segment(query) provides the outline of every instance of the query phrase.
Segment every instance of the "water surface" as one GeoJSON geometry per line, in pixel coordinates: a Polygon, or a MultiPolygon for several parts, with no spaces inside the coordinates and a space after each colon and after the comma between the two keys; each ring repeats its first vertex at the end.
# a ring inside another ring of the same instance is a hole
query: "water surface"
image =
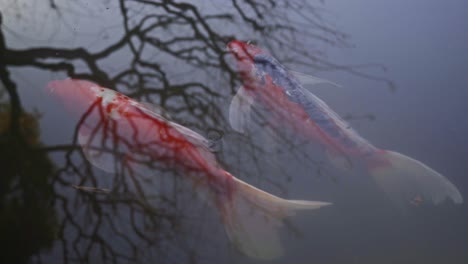
{"type": "Polygon", "coordinates": [[[349,121],[359,133],[379,147],[400,152],[422,161],[447,177],[466,198],[468,183],[466,179],[468,149],[467,90],[468,33],[466,27],[466,1],[364,1],[267,1],[260,3],[248,1],[188,1],[184,2],[108,1],[54,1],[38,2],[1,0],[0,5],[2,24],[0,30],[0,134],[1,191],[0,222],[2,263],[30,262],[37,263],[263,263],[468,263],[467,206],[448,202],[437,206],[416,206],[403,211],[396,209],[369,178],[360,170],[344,173],[330,167],[322,150],[315,144],[298,144],[293,137],[273,141],[261,131],[249,136],[241,135],[230,128],[227,118],[229,102],[241,83],[225,50],[226,43],[233,39],[249,40],[270,52],[291,69],[334,81],[344,87],[321,85],[313,88],[313,92],[349,121]],[[204,197],[181,175],[162,166],[136,179],[123,172],[113,174],[102,171],[88,163],[74,139],[78,121],[44,90],[48,82],[68,76],[92,81],[124,93],[137,100],[159,105],[177,122],[208,137],[221,138],[216,145],[216,157],[228,172],[259,188],[285,198],[330,201],[334,206],[299,214],[289,219],[280,231],[286,254],[282,258],[265,262],[251,259],[238,252],[229,241],[209,197],[204,197]],[[108,189],[110,193],[89,192],[72,186],[108,189]]]}

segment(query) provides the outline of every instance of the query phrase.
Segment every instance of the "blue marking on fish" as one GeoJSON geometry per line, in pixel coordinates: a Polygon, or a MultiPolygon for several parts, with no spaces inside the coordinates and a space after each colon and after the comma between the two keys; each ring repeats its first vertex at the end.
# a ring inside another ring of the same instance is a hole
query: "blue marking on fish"
{"type": "Polygon", "coordinates": [[[316,105],[314,101],[309,99],[304,92],[301,83],[287,71],[285,67],[278,62],[275,58],[262,54],[260,54],[254,57],[254,61],[258,76],[263,76],[267,74],[271,77],[275,85],[284,89],[286,95],[290,101],[300,104],[314,122],[325,132],[330,136],[337,139],[347,147],[353,147],[356,145],[350,139],[346,140],[346,138],[336,125],[333,119],[318,106],[316,105]]]}

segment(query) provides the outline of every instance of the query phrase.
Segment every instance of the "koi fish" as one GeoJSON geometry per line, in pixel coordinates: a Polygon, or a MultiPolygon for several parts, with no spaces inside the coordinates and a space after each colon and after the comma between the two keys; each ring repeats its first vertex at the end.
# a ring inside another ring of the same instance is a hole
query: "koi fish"
{"type": "Polygon", "coordinates": [[[297,200],[285,200],[256,188],[236,178],[217,164],[215,157],[209,148],[209,141],[198,133],[169,120],[151,106],[137,102],[126,96],[115,91],[84,80],[67,79],[52,81],[48,84],[48,90],[62,101],[73,111],[81,116],[78,134],[78,140],[86,157],[93,165],[110,172],[115,172],[116,165],[109,161],[116,158],[130,170],[138,172],[140,166],[150,166],[155,160],[170,169],[175,168],[189,179],[193,181],[200,191],[208,192],[220,214],[228,237],[240,251],[251,257],[266,259],[278,257],[283,253],[277,229],[281,224],[283,218],[293,215],[298,210],[317,209],[331,204],[326,202],[297,200]]]}
{"type": "Polygon", "coordinates": [[[448,179],[421,162],[399,153],[387,150],[379,149],[363,138],[333,111],[326,103],[304,88],[302,84],[332,83],[326,80],[289,71],[273,57],[268,53],[257,47],[240,41],[231,41],[227,46],[228,51],[232,54],[235,59],[239,74],[243,82],[243,86],[239,89],[231,102],[229,113],[230,125],[237,131],[245,133],[248,126],[253,105],[258,105],[267,109],[272,116],[267,122],[274,122],[293,129],[293,131],[317,142],[324,147],[332,164],[339,168],[349,167],[351,159],[362,161],[372,177],[394,203],[405,206],[416,198],[438,204],[447,198],[458,204],[464,201],[459,191],[448,179]]]}

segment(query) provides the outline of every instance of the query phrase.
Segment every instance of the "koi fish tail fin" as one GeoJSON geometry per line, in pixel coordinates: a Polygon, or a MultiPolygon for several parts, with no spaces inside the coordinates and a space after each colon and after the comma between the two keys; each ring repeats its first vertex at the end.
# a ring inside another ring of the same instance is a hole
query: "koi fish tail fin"
{"type": "Polygon", "coordinates": [[[234,192],[231,198],[227,201],[220,201],[219,205],[222,210],[222,217],[227,235],[240,251],[251,257],[259,259],[273,259],[282,255],[283,252],[278,231],[279,228],[282,224],[282,219],[289,216],[294,215],[296,210],[302,210],[315,209],[332,204],[325,202],[294,200],[286,200],[267,193],[233,177],[234,183],[234,192]]]}
{"type": "Polygon", "coordinates": [[[458,189],[445,177],[427,166],[421,162],[396,152],[388,151],[383,151],[369,159],[368,165],[370,173],[373,177],[378,185],[383,189],[393,202],[399,205],[411,204],[416,205],[422,202],[431,202],[436,205],[442,203],[445,199],[449,199],[458,204],[463,203],[463,199],[458,189]]]}

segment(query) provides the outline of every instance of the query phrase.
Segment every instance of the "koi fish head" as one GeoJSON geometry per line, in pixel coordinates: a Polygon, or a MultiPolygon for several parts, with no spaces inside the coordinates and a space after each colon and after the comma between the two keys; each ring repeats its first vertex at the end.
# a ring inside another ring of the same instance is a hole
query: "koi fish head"
{"type": "Polygon", "coordinates": [[[266,54],[266,52],[255,46],[238,40],[235,40],[228,43],[227,48],[230,53],[234,56],[237,66],[239,73],[244,80],[245,81],[254,81],[257,79],[255,66],[254,61],[256,56],[260,54],[266,54]]]}
{"type": "Polygon", "coordinates": [[[48,91],[62,101],[68,109],[75,114],[81,115],[89,111],[94,111],[93,107],[98,110],[101,115],[105,115],[114,118],[119,115],[122,104],[129,101],[129,98],[110,89],[105,88],[91,82],[83,80],[66,79],[64,80],[56,80],[48,83],[48,91]]]}
{"type": "Polygon", "coordinates": [[[236,60],[239,73],[245,84],[247,88],[267,87],[265,84],[283,85],[279,80],[285,80],[290,77],[286,68],[279,63],[271,54],[253,45],[236,40],[230,42],[228,45],[228,49],[234,56],[236,60]]]}
{"type": "Polygon", "coordinates": [[[259,54],[263,54],[266,52],[261,49],[251,44],[236,40],[233,40],[227,44],[228,51],[232,53],[236,58],[236,60],[240,61],[244,61],[252,63],[254,57],[259,54]]]}

